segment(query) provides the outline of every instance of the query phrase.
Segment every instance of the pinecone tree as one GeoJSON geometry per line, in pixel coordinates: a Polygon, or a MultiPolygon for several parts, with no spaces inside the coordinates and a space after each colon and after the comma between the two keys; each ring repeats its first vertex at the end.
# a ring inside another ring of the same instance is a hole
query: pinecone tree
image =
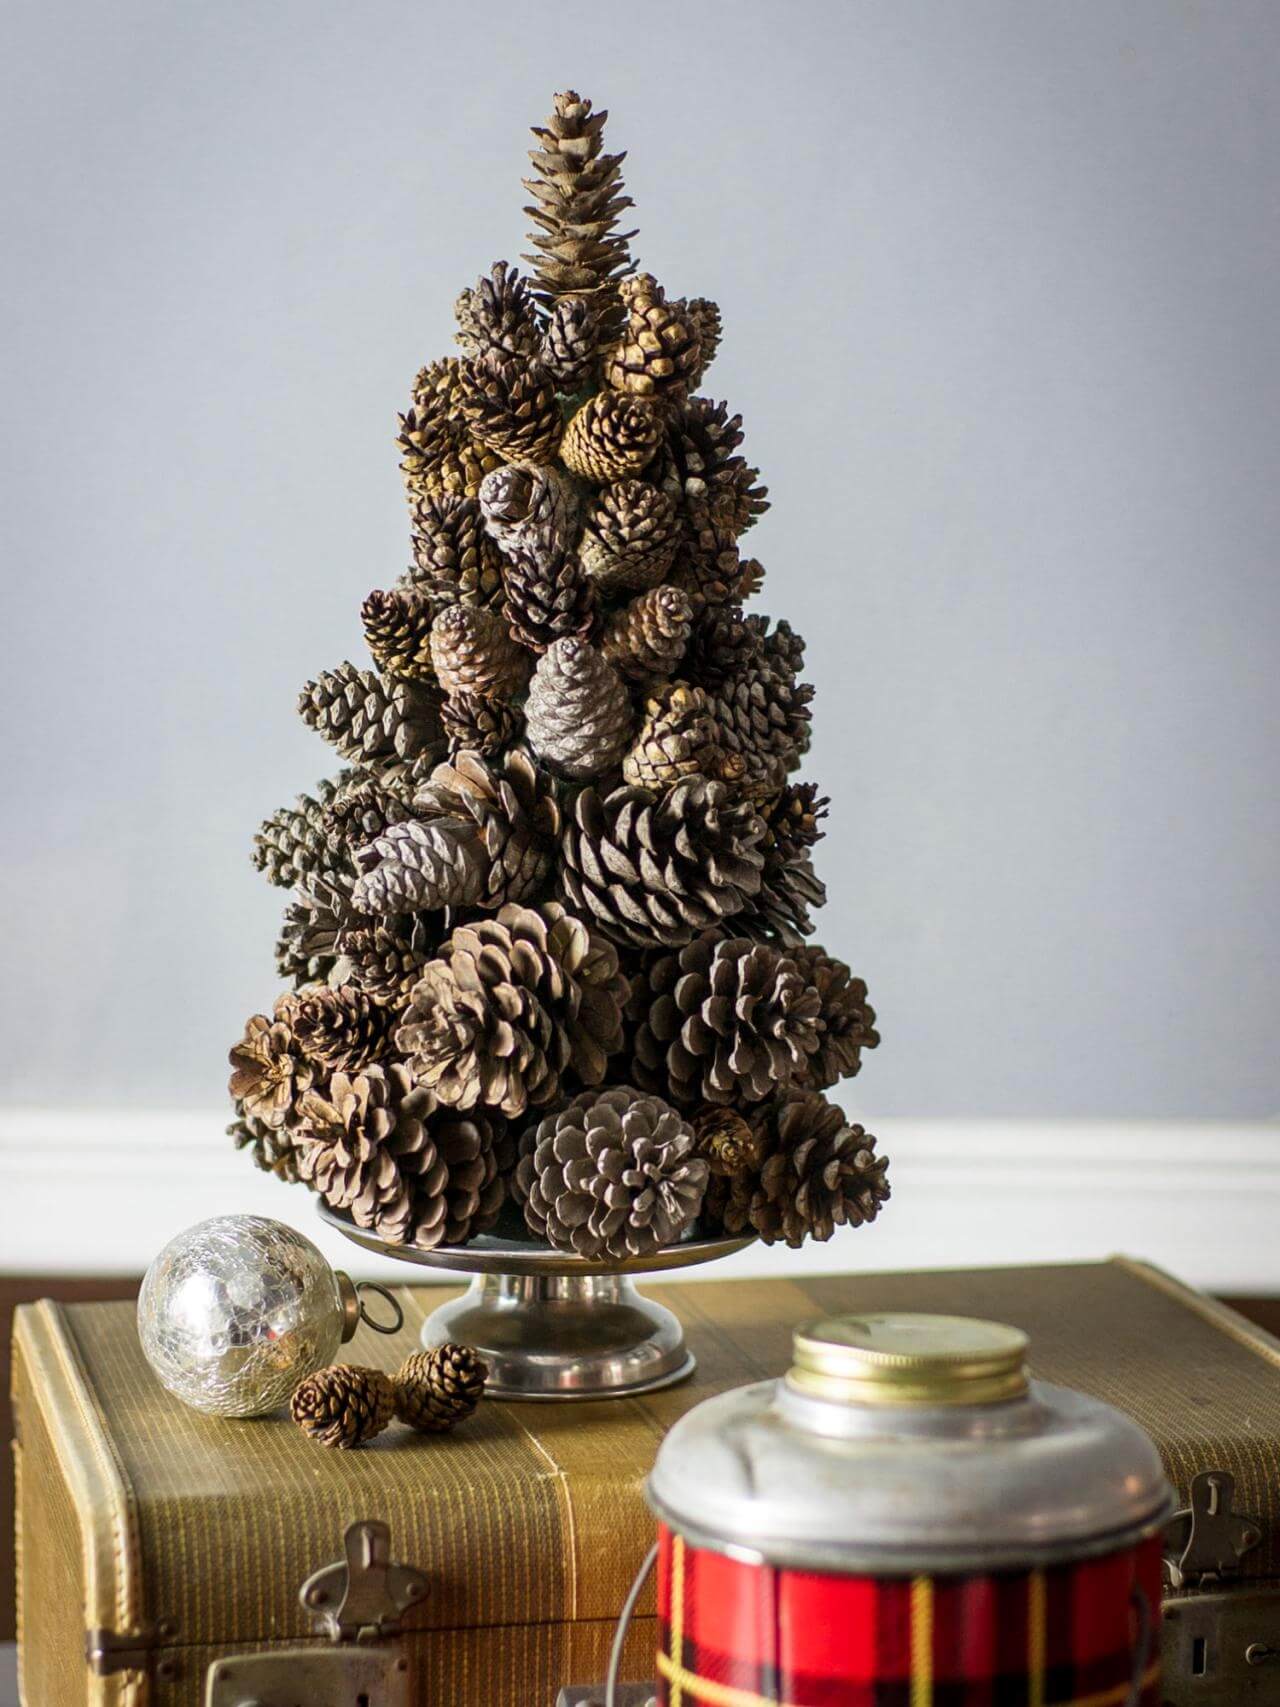
{"type": "MultiPolygon", "coordinates": [[[[233,1140],[269,1172],[305,1183],[357,1227],[423,1250],[468,1241],[518,1198],[530,1237],[613,1260],[651,1254],[694,1222],[791,1242],[871,1218],[886,1194],[883,1159],[820,1093],[855,1072],[879,1040],[864,981],[810,937],[826,892],[814,863],[827,803],[798,773],[809,744],[812,689],[803,679],[804,644],[786,623],[744,611],[765,577],[741,541],[768,509],[767,491],[747,454],[741,417],[698,387],[722,340],[722,313],[707,296],[677,295],[631,259],[619,154],[605,151],[605,114],[571,91],[534,132],[526,271],[500,260],[455,297],[456,352],[421,366],[398,431],[412,561],[395,565],[358,611],[371,665],[342,664],[305,685],[298,711],[338,754],[337,774],[264,820],[252,856],[267,881],[291,891],[276,946],[276,968],[287,987],[271,1012],[253,1015],[232,1052],[233,1140]]],[[[466,1359],[418,1380],[417,1426],[438,1427],[478,1390],[466,1359]]],[[[313,1396],[318,1429],[343,1438],[346,1399],[361,1386],[334,1372],[313,1396]]]]}

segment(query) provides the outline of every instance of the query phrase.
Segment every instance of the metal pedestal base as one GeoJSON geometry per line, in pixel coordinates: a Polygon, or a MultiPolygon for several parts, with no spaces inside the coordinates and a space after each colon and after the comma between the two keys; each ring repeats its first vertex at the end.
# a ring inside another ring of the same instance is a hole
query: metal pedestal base
{"type": "Polygon", "coordinates": [[[622,1396],[656,1390],[676,1383],[694,1372],[695,1359],[686,1347],[680,1322],[668,1309],[639,1294],[631,1280],[621,1275],[555,1276],[488,1274],[475,1276],[465,1294],[439,1307],[425,1321],[421,1336],[427,1348],[452,1340],[474,1347],[490,1367],[485,1393],[494,1397],[524,1400],[561,1400],[622,1396]]]}

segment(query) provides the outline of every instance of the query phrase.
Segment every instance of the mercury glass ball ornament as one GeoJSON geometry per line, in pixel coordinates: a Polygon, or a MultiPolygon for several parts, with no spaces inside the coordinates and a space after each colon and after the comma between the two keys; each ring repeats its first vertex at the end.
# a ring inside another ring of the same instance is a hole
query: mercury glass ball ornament
{"type": "Polygon", "coordinates": [[[332,1269],[317,1246],[287,1225],[264,1217],[240,1214],[212,1218],[185,1230],[164,1247],[148,1269],[139,1295],[137,1317],[142,1350],[162,1385],[197,1411],[228,1417],[252,1417],[270,1413],[285,1404],[300,1381],[331,1362],[361,1309],[350,1280],[332,1269]]]}

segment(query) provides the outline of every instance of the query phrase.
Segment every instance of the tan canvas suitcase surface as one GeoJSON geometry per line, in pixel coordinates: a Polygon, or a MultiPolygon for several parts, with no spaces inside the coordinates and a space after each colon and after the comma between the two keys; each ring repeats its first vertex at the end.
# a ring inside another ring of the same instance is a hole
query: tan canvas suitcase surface
{"type": "MultiPolygon", "coordinates": [[[[369,1707],[550,1707],[561,1685],[601,1678],[620,1604],[652,1536],[640,1489],[662,1434],[682,1411],[715,1391],[785,1370],[793,1326],[821,1314],[858,1309],[929,1309],[987,1316],[1020,1325],[1032,1335],[1034,1373],[1093,1393],[1130,1411],[1157,1440],[1185,1505],[1196,1504],[1173,1536],[1167,1699],[1176,1705],[1280,1701],[1280,1346],[1233,1315],[1151,1270],[1124,1261],[1083,1266],[666,1286],[662,1294],[682,1318],[700,1366],[693,1381],[662,1394],[583,1405],[487,1404],[456,1436],[428,1439],[397,1428],[358,1453],[329,1453],[303,1439],[284,1417],[248,1423],[213,1420],[188,1411],[157,1386],[140,1355],[130,1305],[30,1306],[17,1313],[14,1374],[17,1429],[20,1659],[25,1707],[221,1707],[256,1699],[265,1707],[325,1707],[327,1685],[305,1684],[291,1657],[292,1694],[234,1667],[211,1679],[211,1668],[228,1657],[306,1653],[352,1684],[327,1698],[351,1707],[364,1695],[369,1707]],[[390,1605],[386,1558],[422,1573],[421,1595],[402,1599],[382,1641],[333,1643],[331,1622],[347,1578],[330,1573],[326,1605],[303,1610],[298,1590],[314,1573],[343,1560],[347,1528],[362,1521],[387,1528],[388,1555],[367,1540],[346,1627],[349,1637],[390,1605]]],[[[348,1358],[392,1369],[414,1345],[422,1318],[442,1294],[405,1289],[406,1329],[391,1342],[361,1331],[348,1358]]],[[[653,1644],[652,1601],[641,1601],[624,1674],[646,1676],[653,1644]]]]}

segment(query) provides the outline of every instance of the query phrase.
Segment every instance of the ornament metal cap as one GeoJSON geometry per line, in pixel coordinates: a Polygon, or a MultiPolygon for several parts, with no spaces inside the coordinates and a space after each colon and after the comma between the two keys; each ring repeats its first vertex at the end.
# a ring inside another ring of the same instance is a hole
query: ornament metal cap
{"type": "Polygon", "coordinates": [[[349,1342],[362,1322],[375,1332],[392,1335],[400,1331],[404,1323],[404,1312],[399,1302],[390,1290],[374,1282],[354,1282],[344,1270],[333,1270],[342,1310],[342,1344],[349,1342]],[[381,1323],[371,1317],[361,1293],[372,1292],[387,1302],[391,1306],[392,1320],[389,1324],[381,1323]]]}
{"type": "Polygon", "coordinates": [[[793,1364],[786,1377],[786,1387],[802,1395],[850,1405],[901,1406],[959,1406],[995,1404],[1016,1398],[1028,1391],[1026,1364],[1027,1336],[1016,1328],[972,1318],[928,1314],[882,1313],[828,1318],[795,1332],[793,1343],[793,1364]]]}

